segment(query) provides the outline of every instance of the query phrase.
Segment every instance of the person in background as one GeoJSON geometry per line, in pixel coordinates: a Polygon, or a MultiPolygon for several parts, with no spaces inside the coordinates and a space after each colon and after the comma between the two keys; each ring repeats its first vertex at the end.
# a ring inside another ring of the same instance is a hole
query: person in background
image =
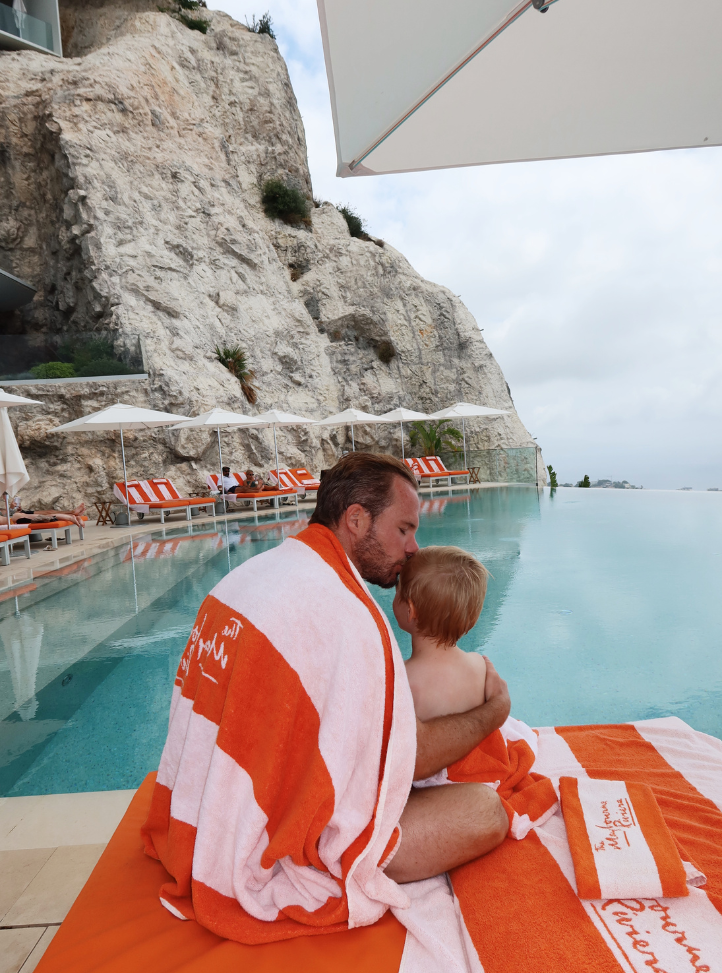
{"type": "Polygon", "coordinates": [[[231,472],[230,467],[224,466],[222,469],[223,482],[222,483],[222,492],[225,494],[231,494],[235,493],[239,490],[239,486],[235,478],[231,476],[231,472]]]}
{"type": "MultiPolygon", "coordinates": [[[[82,518],[86,508],[83,502],[71,511],[41,510],[26,510],[22,508],[20,497],[15,496],[10,503],[10,524],[25,525],[36,523],[48,523],[61,520],[69,522],[79,527],[83,526],[82,518]]],[[[7,519],[5,511],[0,506],[0,527],[7,526],[7,519]]]]}

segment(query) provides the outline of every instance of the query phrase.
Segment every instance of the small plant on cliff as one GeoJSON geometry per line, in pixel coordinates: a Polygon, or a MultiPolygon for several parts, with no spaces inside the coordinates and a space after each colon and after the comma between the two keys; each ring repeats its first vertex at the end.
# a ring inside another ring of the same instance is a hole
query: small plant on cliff
{"type": "Polygon", "coordinates": [[[357,238],[367,241],[371,239],[368,234],[364,221],[354,209],[348,204],[336,207],[345,220],[351,236],[357,238]]]}
{"type": "Polygon", "coordinates": [[[242,392],[247,401],[252,405],[257,402],[257,391],[252,384],[255,377],[254,372],[249,369],[246,354],[239,345],[230,347],[224,346],[222,348],[216,345],[215,350],[216,359],[225,367],[239,380],[242,392]]]}
{"type": "Polygon", "coordinates": [[[287,184],[279,179],[271,179],[264,182],[262,189],[262,202],[266,216],[273,219],[278,218],[289,224],[300,224],[311,225],[309,214],[309,202],[300,190],[287,184]]]}
{"type": "Polygon", "coordinates": [[[550,488],[555,490],[558,486],[557,475],[552,466],[553,465],[548,465],[547,468],[549,475],[550,488]]]}
{"type": "Polygon", "coordinates": [[[275,40],[275,34],[272,25],[272,19],[268,11],[263,14],[257,22],[254,14],[251,23],[249,23],[246,17],[246,25],[250,31],[259,34],[266,34],[275,40]]]}
{"type": "Polygon", "coordinates": [[[196,30],[204,34],[208,32],[209,23],[205,18],[191,15],[191,12],[195,13],[201,8],[207,8],[206,0],[174,0],[172,7],[163,7],[159,6],[159,10],[166,12],[185,25],[189,29],[196,30]]]}
{"type": "Polygon", "coordinates": [[[462,439],[462,433],[454,427],[449,425],[452,420],[446,419],[436,421],[424,422],[412,422],[410,428],[411,447],[415,450],[419,450],[424,456],[434,456],[442,451],[453,449],[462,439]]]}

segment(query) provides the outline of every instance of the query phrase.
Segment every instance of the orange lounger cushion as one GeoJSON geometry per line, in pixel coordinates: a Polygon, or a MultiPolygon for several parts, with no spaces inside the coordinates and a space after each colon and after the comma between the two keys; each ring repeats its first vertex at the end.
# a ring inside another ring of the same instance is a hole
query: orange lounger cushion
{"type": "Polygon", "coordinates": [[[159,973],[362,973],[398,973],[405,940],[405,930],[389,912],[373,926],[333,934],[304,937],[251,947],[223,939],[192,921],[180,921],[160,905],[158,888],[171,879],[160,863],[144,855],[140,829],[148,814],[155,773],[146,778],[90,877],[37,967],[38,973],[124,973],[131,971],[159,973]]]}
{"type": "Polygon", "coordinates": [[[32,522],[27,525],[22,525],[29,528],[30,531],[55,530],[65,529],[76,525],[64,520],[55,520],[57,521],[37,522],[32,522]]]}
{"type": "Polygon", "coordinates": [[[31,533],[32,528],[26,525],[19,525],[19,526],[6,529],[0,530],[0,540],[16,539],[31,533]]]}

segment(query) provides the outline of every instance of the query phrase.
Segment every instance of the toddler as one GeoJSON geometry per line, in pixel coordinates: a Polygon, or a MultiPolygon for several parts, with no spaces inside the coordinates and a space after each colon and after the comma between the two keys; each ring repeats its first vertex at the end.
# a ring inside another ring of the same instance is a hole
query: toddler
{"type": "Polygon", "coordinates": [[[423,723],[435,717],[467,711],[485,702],[486,662],[480,654],[463,652],[456,642],[475,625],[482,609],[487,587],[488,570],[470,554],[454,546],[433,546],[419,550],[404,566],[399,576],[393,610],[399,626],[412,636],[412,656],[405,664],[417,716],[423,723]]]}

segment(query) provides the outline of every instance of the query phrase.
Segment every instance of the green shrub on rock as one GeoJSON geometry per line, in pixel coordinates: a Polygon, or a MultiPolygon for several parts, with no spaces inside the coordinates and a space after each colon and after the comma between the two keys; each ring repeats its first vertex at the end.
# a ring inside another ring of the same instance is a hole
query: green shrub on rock
{"type": "Polygon", "coordinates": [[[133,374],[133,370],[123,363],[111,358],[104,358],[91,361],[79,367],[76,373],[78,377],[86,377],[120,375],[133,374]]]}
{"type": "Polygon", "coordinates": [[[51,379],[72,378],[76,376],[75,367],[70,363],[55,361],[35,365],[31,370],[35,379],[51,379]]]}
{"type": "Polygon", "coordinates": [[[262,189],[262,202],[266,216],[272,219],[280,219],[291,225],[302,223],[306,225],[311,225],[309,214],[309,202],[305,195],[297,188],[289,185],[279,179],[271,179],[264,182],[262,189]]]}

